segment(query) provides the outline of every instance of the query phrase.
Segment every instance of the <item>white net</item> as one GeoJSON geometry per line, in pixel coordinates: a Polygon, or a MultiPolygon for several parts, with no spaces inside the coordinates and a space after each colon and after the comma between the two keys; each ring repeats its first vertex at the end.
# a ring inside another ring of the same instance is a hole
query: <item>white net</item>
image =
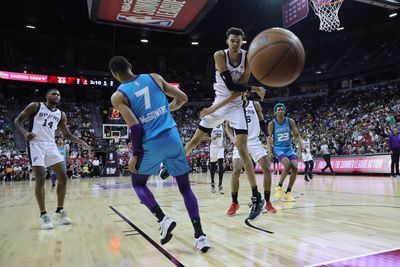
{"type": "Polygon", "coordinates": [[[319,29],[322,31],[326,31],[330,32],[335,30],[339,28],[340,24],[340,22],[338,12],[343,0],[310,0],[310,4],[313,9],[315,13],[319,18],[320,20],[320,25],[319,29]]]}

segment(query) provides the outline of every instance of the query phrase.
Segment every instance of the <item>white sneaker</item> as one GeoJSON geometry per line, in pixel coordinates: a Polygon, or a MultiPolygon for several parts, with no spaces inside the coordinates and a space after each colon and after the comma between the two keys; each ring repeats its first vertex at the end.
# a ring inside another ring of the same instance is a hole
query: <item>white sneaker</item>
{"type": "Polygon", "coordinates": [[[204,253],[207,252],[210,247],[207,237],[204,235],[203,235],[198,238],[196,238],[196,249],[204,253]]]}
{"type": "Polygon", "coordinates": [[[49,215],[47,214],[48,213],[44,214],[40,217],[41,221],[41,229],[46,230],[53,229],[54,227],[54,226],[49,215]]]}
{"type": "Polygon", "coordinates": [[[63,209],[59,212],[54,213],[53,217],[61,224],[66,225],[72,224],[72,221],[68,216],[65,210],[63,209]]]}
{"type": "Polygon", "coordinates": [[[176,226],[176,222],[172,219],[167,216],[166,215],[160,223],[160,241],[162,245],[167,243],[172,237],[173,236],[171,232],[176,226]]]}
{"type": "Polygon", "coordinates": [[[224,191],[222,186],[223,185],[219,186],[219,192],[220,194],[224,194],[224,191]]]}

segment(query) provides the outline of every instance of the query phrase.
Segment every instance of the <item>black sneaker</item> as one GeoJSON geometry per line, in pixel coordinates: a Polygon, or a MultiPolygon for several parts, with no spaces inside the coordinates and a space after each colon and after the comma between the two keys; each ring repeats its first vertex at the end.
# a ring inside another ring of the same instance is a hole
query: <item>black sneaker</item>
{"type": "Polygon", "coordinates": [[[251,207],[251,211],[248,218],[246,219],[254,221],[258,219],[262,214],[263,207],[265,206],[265,201],[266,200],[262,199],[260,193],[258,197],[253,196],[251,199],[252,200],[251,207]]]}
{"type": "Polygon", "coordinates": [[[308,176],[306,175],[305,174],[304,179],[306,182],[309,182],[308,176]]]}
{"type": "Polygon", "coordinates": [[[166,168],[164,167],[162,167],[159,173],[159,177],[164,180],[165,179],[169,177],[169,174],[166,168]]]}
{"type": "Polygon", "coordinates": [[[312,180],[313,178],[313,174],[310,172],[309,174],[308,172],[308,176],[309,180],[312,180]]]}

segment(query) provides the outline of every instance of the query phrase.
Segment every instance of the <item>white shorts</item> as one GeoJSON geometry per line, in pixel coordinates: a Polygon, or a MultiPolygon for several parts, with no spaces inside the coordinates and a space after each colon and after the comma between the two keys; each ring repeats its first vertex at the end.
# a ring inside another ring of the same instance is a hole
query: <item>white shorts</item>
{"type": "Polygon", "coordinates": [[[224,157],[224,147],[212,146],[210,146],[210,162],[217,162],[218,160],[219,159],[223,159],[224,157]]]}
{"type": "MultiPolygon", "coordinates": [[[[258,138],[257,140],[249,141],[247,145],[248,145],[248,150],[250,155],[254,162],[258,162],[262,157],[267,156],[267,155],[266,151],[261,142],[258,138]]],[[[240,156],[237,147],[235,146],[233,151],[233,155],[232,158],[235,159],[240,159],[240,156]]]]}
{"type": "Polygon", "coordinates": [[[310,161],[314,160],[313,159],[311,154],[308,154],[302,153],[302,158],[303,162],[310,161]]]}
{"type": "Polygon", "coordinates": [[[46,168],[60,162],[64,162],[64,160],[59,151],[55,142],[32,141],[30,142],[29,143],[29,149],[28,153],[31,161],[31,165],[34,166],[42,166],[46,168]]]}
{"type": "MultiPolygon", "coordinates": [[[[239,130],[248,130],[246,119],[245,111],[243,107],[236,104],[229,103],[219,109],[215,112],[206,116],[200,121],[199,125],[203,127],[212,129],[223,123],[225,121],[229,121],[230,127],[239,130]]],[[[218,103],[224,99],[216,99],[213,103],[218,103]]]]}

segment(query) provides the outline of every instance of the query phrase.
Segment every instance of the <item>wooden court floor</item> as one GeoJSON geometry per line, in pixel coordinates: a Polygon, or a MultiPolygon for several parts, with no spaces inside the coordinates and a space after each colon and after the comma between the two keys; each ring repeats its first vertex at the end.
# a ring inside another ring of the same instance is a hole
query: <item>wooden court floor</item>
{"type": "MultiPolygon", "coordinates": [[[[131,187],[129,177],[69,180],[67,198],[65,207],[74,223],[68,226],[58,225],[52,230],[40,230],[39,213],[34,194],[35,181],[0,183],[0,266],[8,267],[15,266],[193,266],[306,266],[399,248],[400,244],[400,178],[361,176],[326,176],[316,175],[313,181],[306,183],[300,175],[292,192],[298,198],[296,203],[272,201],[278,210],[277,214],[265,214],[249,226],[244,223],[249,213],[250,190],[246,177],[242,175],[239,196],[240,208],[236,216],[230,218],[225,215],[230,203],[230,174],[225,174],[224,185],[225,195],[211,193],[207,174],[193,174],[191,178],[192,188],[198,198],[203,226],[212,247],[205,255],[196,251],[192,227],[177,187],[172,178],[162,181],[155,177],[149,179],[149,185],[160,205],[168,215],[177,221],[174,236],[168,244],[161,246],[159,240],[158,224],[153,216],[139,201],[131,187]]],[[[56,192],[52,191],[50,181],[46,181],[46,200],[48,211],[54,212],[56,204],[56,192]]],[[[256,175],[261,187],[263,175],[256,175]]],[[[274,185],[279,180],[275,174],[274,185]]]]}

